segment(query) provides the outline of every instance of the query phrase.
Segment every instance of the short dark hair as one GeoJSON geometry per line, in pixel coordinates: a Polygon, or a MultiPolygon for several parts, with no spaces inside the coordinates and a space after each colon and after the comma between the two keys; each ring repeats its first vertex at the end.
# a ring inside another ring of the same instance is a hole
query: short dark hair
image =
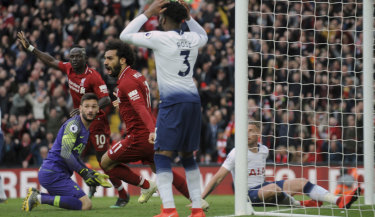
{"type": "Polygon", "coordinates": [[[127,65],[131,66],[134,64],[135,58],[134,53],[131,47],[127,44],[120,40],[116,39],[112,40],[107,43],[105,51],[112,50],[116,50],[117,52],[117,56],[120,58],[125,58],[126,60],[127,65]]]}
{"type": "Polygon", "coordinates": [[[93,93],[87,93],[83,95],[81,99],[80,104],[82,105],[84,101],[89,100],[94,100],[98,101],[99,99],[97,95],[93,93]]]}
{"type": "Polygon", "coordinates": [[[182,21],[186,19],[188,15],[187,12],[186,8],[181,4],[175,1],[173,1],[163,5],[162,9],[163,8],[167,8],[163,13],[163,15],[168,17],[172,19],[175,23],[179,24],[183,22],[182,21]]]}
{"type": "Polygon", "coordinates": [[[252,121],[248,121],[248,125],[254,125],[259,131],[261,128],[261,123],[258,121],[254,121],[250,120],[252,121]]]}

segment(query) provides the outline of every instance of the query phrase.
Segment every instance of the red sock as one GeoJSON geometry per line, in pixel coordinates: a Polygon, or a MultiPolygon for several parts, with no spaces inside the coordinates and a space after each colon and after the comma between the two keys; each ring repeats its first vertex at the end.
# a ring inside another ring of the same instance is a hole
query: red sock
{"type": "Polygon", "coordinates": [[[105,172],[111,177],[114,177],[124,181],[128,183],[136,186],[140,186],[140,187],[145,189],[149,188],[149,183],[146,179],[141,186],[140,183],[142,181],[142,177],[140,176],[139,176],[132,171],[130,169],[127,165],[121,164],[105,172]]]}
{"type": "Polygon", "coordinates": [[[187,199],[190,199],[190,197],[186,181],[182,176],[173,171],[172,170],[173,174],[173,183],[172,183],[178,191],[184,195],[187,199]]]}
{"type": "Polygon", "coordinates": [[[122,181],[120,179],[112,177],[109,178],[114,187],[118,192],[120,198],[125,199],[127,198],[127,192],[122,184],[122,181]],[[120,191],[118,188],[122,187],[120,191]]]}

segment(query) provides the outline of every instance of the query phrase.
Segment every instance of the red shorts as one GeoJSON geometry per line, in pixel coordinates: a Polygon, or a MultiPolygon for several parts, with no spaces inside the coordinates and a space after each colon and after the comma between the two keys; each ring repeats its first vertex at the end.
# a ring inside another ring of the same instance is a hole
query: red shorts
{"type": "Polygon", "coordinates": [[[95,119],[90,125],[89,132],[90,132],[89,139],[87,144],[86,149],[89,149],[91,145],[95,150],[97,152],[106,152],[108,149],[110,145],[110,129],[108,120],[106,114],[101,110],[100,112],[95,119]]]}
{"type": "Polygon", "coordinates": [[[127,163],[139,161],[142,161],[143,164],[154,164],[154,146],[148,142],[149,134],[142,134],[135,136],[131,135],[127,135],[126,138],[115,144],[111,147],[107,153],[111,160],[123,163],[127,163]]]}

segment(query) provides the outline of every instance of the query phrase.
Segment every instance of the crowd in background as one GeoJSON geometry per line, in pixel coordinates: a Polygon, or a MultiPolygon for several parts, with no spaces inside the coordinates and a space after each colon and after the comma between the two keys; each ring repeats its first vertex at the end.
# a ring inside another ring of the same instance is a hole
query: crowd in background
{"type": "MultiPolygon", "coordinates": [[[[248,113],[250,119],[262,121],[262,142],[271,149],[268,161],[279,163],[314,163],[318,162],[347,163],[362,159],[362,115],[363,111],[362,94],[362,32],[361,5],[343,4],[327,3],[249,0],[249,86],[248,113]]],[[[96,69],[112,91],[116,82],[106,75],[103,63],[104,50],[107,42],[118,37],[123,28],[149,4],[148,0],[42,0],[38,1],[18,0],[0,1],[0,105],[2,117],[1,126],[5,141],[0,150],[0,166],[11,167],[38,167],[46,156],[62,123],[68,118],[72,105],[67,78],[58,70],[49,68],[24,49],[17,41],[16,32],[22,30],[35,47],[62,61],[68,61],[70,48],[74,43],[86,48],[89,66],[96,69]]],[[[202,163],[221,163],[234,145],[234,0],[193,1],[192,15],[205,29],[209,38],[207,45],[201,50],[194,68],[194,77],[201,97],[203,113],[200,151],[196,153],[198,161],[202,163]]],[[[133,68],[145,75],[151,90],[153,111],[156,116],[159,101],[153,52],[147,49],[134,47],[136,61],[133,68]]],[[[126,132],[118,117],[116,110],[112,109],[110,118],[112,143],[118,141],[126,132]]],[[[158,29],[158,18],[152,18],[143,27],[144,32],[158,29]]]]}

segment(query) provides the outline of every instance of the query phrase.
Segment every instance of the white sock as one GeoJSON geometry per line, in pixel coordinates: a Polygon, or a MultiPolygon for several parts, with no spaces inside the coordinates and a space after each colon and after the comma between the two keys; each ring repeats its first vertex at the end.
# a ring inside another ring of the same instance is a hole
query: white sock
{"type": "Polygon", "coordinates": [[[5,195],[5,191],[3,185],[3,180],[1,176],[0,177],[0,199],[6,200],[7,198],[6,193],[5,195]]]}
{"type": "Polygon", "coordinates": [[[336,202],[339,197],[332,194],[322,187],[318,185],[315,185],[312,189],[310,193],[307,194],[310,198],[314,200],[328,202],[334,204],[336,204],[336,202]]]}
{"type": "Polygon", "coordinates": [[[41,202],[41,194],[39,194],[38,193],[37,198],[40,204],[41,202]]]}
{"type": "Polygon", "coordinates": [[[189,190],[190,198],[192,201],[192,208],[201,208],[201,197],[200,178],[200,172],[198,166],[196,169],[190,170],[185,170],[187,182],[188,190],[189,190]]]}
{"type": "Polygon", "coordinates": [[[163,208],[175,208],[175,206],[172,189],[173,176],[172,172],[162,172],[156,174],[156,179],[158,188],[163,205],[163,208]]]}

